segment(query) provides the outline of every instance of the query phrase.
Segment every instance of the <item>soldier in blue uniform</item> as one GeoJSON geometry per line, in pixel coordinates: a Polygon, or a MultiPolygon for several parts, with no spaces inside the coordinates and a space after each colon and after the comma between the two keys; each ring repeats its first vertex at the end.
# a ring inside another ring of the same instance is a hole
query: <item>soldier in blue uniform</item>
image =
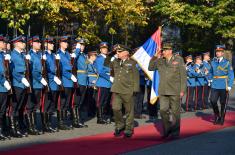
{"type": "Polygon", "coordinates": [[[204,95],[203,93],[204,98],[203,102],[204,104],[204,108],[208,109],[210,107],[209,102],[210,85],[209,78],[209,72],[211,68],[210,61],[210,54],[209,52],[205,52],[204,54],[203,52],[203,64],[204,68],[205,78],[204,77],[205,84],[203,88],[204,95]]]}
{"type": "Polygon", "coordinates": [[[52,127],[52,117],[56,111],[58,102],[59,94],[59,85],[63,84],[62,83],[60,78],[56,76],[56,59],[60,60],[60,56],[53,53],[52,52],[54,48],[54,43],[53,38],[49,37],[48,37],[44,39],[45,52],[46,58],[46,68],[48,80],[48,82],[50,90],[47,94],[46,96],[44,110],[44,115],[45,127],[48,132],[55,132],[56,130],[56,129],[52,127]]]}
{"type": "Polygon", "coordinates": [[[10,55],[5,53],[4,51],[6,48],[6,38],[2,35],[0,35],[0,140],[4,140],[8,138],[3,134],[3,128],[6,128],[6,123],[3,122],[5,121],[4,119],[6,115],[7,103],[8,95],[8,91],[12,90],[11,89],[10,81],[8,81],[5,77],[5,70],[8,68],[5,68],[4,61],[7,60],[9,61],[11,57],[10,56],[10,55]]]}
{"type": "Polygon", "coordinates": [[[195,104],[195,110],[202,110],[203,108],[203,87],[205,84],[204,77],[205,79],[204,67],[202,62],[202,58],[200,54],[199,56],[196,56],[195,61],[194,67],[195,69],[196,75],[195,77],[196,87],[195,104]]]}
{"type": "MultiPolygon", "coordinates": [[[[37,123],[39,119],[38,119],[36,111],[39,110],[40,110],[41,104],[42,94],[42,90],[43,86],[47,86],[48,84],[46,80],[42,76],[42,65],[41,61],[43,54],[42,56],[41,47],[41,42],[39,36],[33,36],[33,37],[28,40],[30,41],[28,41],[31,47],[30,51],[29,52],[31,58],[30,61],[30,72],[31,78],[32,92],[29,97],[29,100],[26,106],[27,111],[27,115],[28,129],[29,134],[34,135],[39,135],[40,133],[38,129],[36,129],[37,123]]],[[[43,129],[44,131],[44,127],[43,125],[43,129]]],[[[46,58],[47,57],[43,58],[46,59],[46,58]]]]}
{"type": "MultiPolygon", "coordinates": [[[[94,64],[97,69],[97,71],[99,75],[99,77],[96,83],[96,85],[98,89],[96,104],[97,108],[97,123],[99,124],[103,124],[107,123],[107,122],[104,117],[104,114],[105,110],[109,111],[111,104],[110,106],[111,94],[110,89],[112,85],[111,81],[110,80],[110,70],[109,66],[105,66],[104,62],[107,57],[109,51],[108,50],[108,43],[106,42],[101,42],[99,46],[100,52],[100,54],[98,55],[96,60],[94,64]]],[[[108,114],[110,118],[111,115],[112,114],[108,114]]]]}
{"type": "Polygon", "coordinates": [[[78,125],[81,127],[89,127],[85,124],[84,123],[84,115],[81,113],[84,113],[85,109],[85,98],[87,87],[87,66],[86,61],[87,57],[85,53],[84,54],[85,46],[85,40],[82,38],[77,38],[75,41],[77,42],[76,47],[76,52],[75,50],[76,57],[76,61],[77,75],[78,83],[79,87],[76,89],[75,100],[75,107],[76,115],[78,115],[78,125]]]}
{"type": "Polygon", "coordinates": [[[60,111],[60,117],[58,118],[61,118],[60,123],[60,129],[65,129],[64,126],[67,129],[70,129],[70,127],[66,125],[64,121],[67,119],[67,111],[71,109],[70,108],[72,101],[74,89],[74,81],[75,83],[77,82],[77,78],[72,74],[72,70],[71,57],[70,53],[67,51],[66,50],[68,47],[68,37],[66,36],[64,36],[60,38],[60,48],[57,53],[60,55],[60,62],[61,72],[62,82],[64,89],[65,90],[61,92],[60,96],[61,100],[60,111]]]}
{"type": "Polygon", "coordinates": [[[195,78],[196,74],[195,67],[193,61],[192,55],[189,55],[185,57],[186,61],[186,65],[187,79],[187,89],[186,106],[186,111],[194,111],[194,109],[195,103],[194,98],[196,87],[196,83],[195,78]]]}
{"type": "Polygon", "coordinates": [[[216,50],[216,57],[212,60],[211,64],[211,68],[209,73],[210,75],[210,80],[212,80],[211,87],[211,98],[210,98],[214,113],[215,117],[214,122],[214,124],[219,124],[223,125],[224,123],[225,114],[226,102],[228,95],[228,94],[232,87],[234,78],[234,73],[231,65],[229,61],[223,57],[225,47],[221,45],[217,45],[216,50]],[[221,109],[219,110],[217,102],[219,98],[220,99],[221,109]]]}
{"type": "Polygon", "coordinates": [[[13,39],[12,42],[14,46],[14,50],[11,53],[11,62],[10,67],[12,75],[12,80],[13,90],[14,94],[13,95],[11,120],[10,121],[11,130],[10,132],[13,137],[21,137],[24,135],[20,132],[19,127],[19,113],[22,108],[24,102],[26,97],[26,88],[30,88],[30,81],[27,80],[25,76],[26,69],[25,58],[29,60],[31,56],[27,55],[24,55],[23,53],[25,49],[26,45],[26,41],[25,37],[21,36],[20,36],[13,39]]]}

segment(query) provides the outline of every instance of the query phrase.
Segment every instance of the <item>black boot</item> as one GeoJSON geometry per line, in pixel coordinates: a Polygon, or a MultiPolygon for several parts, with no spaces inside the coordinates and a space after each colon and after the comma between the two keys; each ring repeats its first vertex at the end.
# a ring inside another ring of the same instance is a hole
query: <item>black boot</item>
{"type": "Polygon", "coordinates": [[[23,136],[19,130],[18,117],[11,117],[9,122],[10,128],[10,133],[11,137],[22,138],[23,136]]]}
{"type": "Polygon", "coordinates": [[[39,131],[35,128],[35,123],[36,117],[35,119],[36,113],[35,114],[33,113],[29,113],[26,117],[26,121],[28,125],[28,129],[27,127],[28,131],[28,133],[31,135],[40,135],[39,131]]]}
{"type": "Polygon", "coordinates": [[[219,112],[218,105],[217,107],[217,103],[215,104],[216,103],[212,104],[213,109],[214,113],[214,120],[213,124],[215,125],[220,123],[221,119],[219,112]]]}
{"type": "Polygon", "coordinates": [[[224,125],[225,113],[225,105],[221,105],[221,119],[219,123],[220,125],[224,125]]]}
{"type": "Polygon", "coordinates": [[[69,127],[68,126],[64,124],[64,122],[65,116],[64,118],[65,113],[61,111],[57,111],[58,125],[58,129],[61,130],[69,130],[69,127]]]}
{"type": "Polygon", "coordinates": [[[103,116],[102,108],[100,107],[98,108],[97,109],[97,124],[106,124],[106,121],[104,121],[103,116]]]}
{"type": "Polygon", "coordinates": [[[49,113],[49,115],[47,112],[48,117],[46,118],[48,118],[47,125],[48,128],[51,133],[57,132],[57,129],[54,129],[52,126],[52,119],[53,113],[49,113]]]}
{"type": "Polygon", "coordinates": [[[3,124],[3,118],[0,118],[0,140],[6,140],[8,138],[4,136],[2,132],[3,124]]]}
{"type": "Polygon", "coordinates": [[[72,118],[71,116],[72,122],[72,126],[76,128],[81,128],[81,127],[78,122],[78,108],[75,107],[75,108],[71,110],[71,114],[72,118]]]}
{"type": "Polygon", "coordinates": [[[42,125],[42,130],[43,134],[46,132],[52,133],[51,132],[49,129],[48,124],[49,119],[48,116],[49,118],[48,113],[44,112],[42,112],[40,113],[41,117],[42,125]]]}

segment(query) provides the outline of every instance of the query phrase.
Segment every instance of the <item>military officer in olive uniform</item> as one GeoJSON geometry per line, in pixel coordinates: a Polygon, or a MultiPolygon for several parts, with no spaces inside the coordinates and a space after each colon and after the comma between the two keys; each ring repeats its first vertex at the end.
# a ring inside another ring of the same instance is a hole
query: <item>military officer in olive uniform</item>
{"type": "Polygon", "coordinates": [[[158,70],[160,75],[159,93],[160,101],[160,112],[163,123],[163,130],[164,128],[163,138],[167,138],[170,134],[171,135],[173,139],[179,137],[180,131],[180,111],[181,107],[180,104],[180,100],[184,95],[186,88],[186,81],[187,79],[185,65],[183,60],[182,57],[172,55],[172,44],[168,42],[164,44],[163,45],[163,54],[159,49],[154,56],[150,61],[148,70],[149,69],[151,71],[158,70]]]}
{"type": "Polygon", "coordinates": [[[115,131],[114,135],[117,136],[121,136],[121,133],[124,129],[124,136],[127,137],[131,137],[133,133],[134,123],[134,104],[133,97],[134,93],[139,91],[139,73],[137,68],[136,67],[136,62],[130,58],[130,50],[126,47],[122,45],[116,45],[116,50],[118,58],[113,61],[110,65],[111,73],[111,77],[115,77],[114,78],[113,84],[111,88],[111,92],[113,92],[113,98],[112,107],[114,116],[115,124],[115,131]],[[126,118],[125,123],[123,117],[122,112],[122,105],[124,106],[125,110],[126,118]]]}

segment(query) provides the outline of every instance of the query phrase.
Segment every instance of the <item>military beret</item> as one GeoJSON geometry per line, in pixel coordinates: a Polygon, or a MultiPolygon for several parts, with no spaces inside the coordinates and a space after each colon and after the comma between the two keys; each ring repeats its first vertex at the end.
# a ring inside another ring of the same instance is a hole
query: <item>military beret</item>
{"type": "Polygon", "coordinates": [[[59,42],[68,42],[69,37],[67,36],[61,36],[59,40],[59,42]]]}
{"type": "Polygon", "coordinates": [[[36,42],[40,42],[40,40],[39,36],[34,36],[30,38],[29,37],[28,43],[36,42]]]}
{"type": "Polygon", "coordinates": [[[21,36],[16,37],[12,40],[10,41],[14,44],[18,42],[21,42],[26,43],[26,38],[24,36],[20,35],[21,36]]]}
{"type": "Polygon", "coordinates": [[[165,50],[173,49],[173,44],[170,42],[166,42],[164,43],[163,44],[162,49],[165,50]]]}
{"type": "Polygon", "coordinates": [[[83,38],[79,37],[75,39],[76,42],[81,44],[85,44],[85,39],[83,38]]]}
{"type": "Polygon", "coordinates": [[[216,45],[216,51],[222,51],[222,53],[225,49],[225,45],[216,45]]]}
{"type": "Polygon", "coordinates": [[[99,48],[104,48],[104,47],[108,48],[108,43],[106,42],[102,42],[99,44],[99,48]]]}

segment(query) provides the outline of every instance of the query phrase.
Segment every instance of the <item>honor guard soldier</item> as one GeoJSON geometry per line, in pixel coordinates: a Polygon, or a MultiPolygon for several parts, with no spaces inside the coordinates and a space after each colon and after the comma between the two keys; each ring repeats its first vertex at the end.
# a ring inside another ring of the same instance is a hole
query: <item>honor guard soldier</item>
{"type": "MultiPolygon", "coordinates": [[[[108,47],[108,43],[106,42],[101,42],[99,46],[100,52],[100,54],[98,55],[96,60],[94,64],[97,69],[97,71],[99,75],[99,77],[96,83],[97,88],[98,90],[96,106],[97,106],[97,123],[99,124],[103,124],[107,123],[107,119],[106,121],[104,115],[105,110],[109,110],[111,105],[110,106],[111,94],[110,89],[112,85],[111,81],[110,80],[110,70],[109,66],[105,66],[105,62],[108,54],[109,54],[108,47]]],[[[111,115],[112,114],[108,114],[110,118],[111,115]]]]}
{"type": "MultiPolygon", "coordinates": [[[[88,81],[88,86],[86,96],[87,96],[86,100],[88,104],[88,113],[92,116],[94,116],[96,113],[96,103],[98,98],[97,97],[98,94],[97,93],[98,89],[96,83],[97,85],[97,82],[99,75],[97,71],[97,69],[94,64],[95,61],[97,57],[97,52],[95,51],[92,51],[88,52],[88,57],[86,61],[87,67],[88,81]]],[[[99,115],[99,113],[96,114],[99,115]]]]}
{"type": "Polygon", "coordinates": [[[65,123],[66,118],[67,120],[67,112],[71,106],[74,88],[74,81],[76,84],[77,80],[77,79],[72,73],[71,56],[75,56],[74,55],[70,55],[68,51],[65,50],[68,48],[68,37],[66,36],[62,36],[60,39],[60,48],[57,53],[59,54],[60,58],[60,63],[61,71],[62,83],[64,88],[64,92],[63,90],[60,95],[61,101],[60,110],[60,114],[59,118],[61,119],[60,122],[60,129],[62,130],[67,129],[69,130],[70,128],[65,123]]]}
{"type": "Polygon", "coordinates": [[[135,93],[139,91],[139,73],[136,67],[136,62],[130,58],[130,50],[126,47],[122,45],[117,45],[116,51],[117,53],[118,59],[116,59],[110,64],[111,72],[111,76],[115,78],[114,79],[113,84],[111,88],[111,92],[113,92],[113,96],[112,107],[114,116],[115,124],[115,130],[114,135],[117,136],[121,136],[121,132],[124,130],[124,136],[126,137],[130,137],[133,135],[134,123],[134,102],[133,98],[135,93]],[[124,106],[126,115],[126,121],[124,122],[122,111],[122,106],[124,106]]]}
{"type": "MultiPolygon", "coordinates": [[[[29,124],[28,130],[29,134],[33,135],[37,135],[41,134],[37,128],[36,130],[37,123],[39,119],[37,118],[38,116],[36,112],[38,110],[40,110],[41,104],[42,94],[42,90],[43,86],[47,86],[48,84],[46,80],[42,76],[42,65],[41,61],[43,54],[42,56],[41,46],[41,42],[39,36],[34,36],[30,38],[28,42],[30,44],[31,48],[29,52],[31,58],[30,61],[30,72],[31,78],[32,92],[29,97],[29,100],[26,107],[28,115],[28,126],[29,124]]],[[[46,59],[45,55],[44,58],[45,59],[46,59]]]]}
{"type": "Polygon", "coordinates": [[[194,97],[195,92],[196,88],[196,83],[195,79],[196,73],[194,66],[192,55],[189,55],[185,57],[186,61],[186,65],[187,81],[187,89],[186,106],[186,111],[194,111],[195,104],[194,97]]]}
{"type": "Polygon", "coordinates": [[[87,87],[87,66],[86,61],[87,57],[85,53],[84,54],[85,46],[85,40],[82,38],[77,38],[75,41],[77,42],[76,49],[75,54],[76,52],[76,65],[77,71],[78,87],[76,90],[75,99],[75,105],[76,115],[78,115],[78,124],[81,128],[84,127],[89,127],[85,124],[84,123],[84,115],[82,114],[85,110],[85,98],[87,87]]]}
{"type": "Polygon", "coordinates": [[[61,79],[58,78],[56,74],[56,59],[59,60],[60,58],[60,56],[53,53],[52,52],[54,49],[54,42],[53,38],[49,37],[48,37],[44,39],[44,43],[46,59],[46,68],[48,80],[48,83],[50,91],[47,94],[47,96],[45,100],[44,111],[44,115],[45,127],[48,132],[53,132],[57,131],[56,129],[52,127],[52,117],[56,111],[59,97],[59,86],[63,85],[62,84],[61,79]]]}
{"type": "Polygon", "coordinates": [[[212,80],[211,87],[211,98],[210,98],[214,113],[215,117],[214,122],[214,124],[219,124],[223,125],[224,123],[225,114],[226,110],[226,106],[228,98],[229,92],[231,90],[233,83],[234,77],[234,73],[231,65],[229,61],[223,57],[224,53],[225,47],[221,45],[217,45],[216,48],[216,57],[212,60],[211,65],[210,76],[210,80],[212,80]],[[220,100],[221,108],[219,112],[219,110],[217,102],[219,98],[220,100]]]}
{"type": "Polygon", "coordinates": [[[7,80],[10,80],[6,78],[6,68],[5,63],[6,60],[10,61],[10,55],[5,53],[4,51],[6,48],[6,38],[2,35],[0,35],[0,140],[4,140],[8,138],[3,134],[3,128],[5,128],[7,127],[2,125],[6,125],[4,118],[6,117],[7,103],[8,95],[8,91],[12,90],[11,89],[10,81],[7,80]]]}
{"type": "Polygon", "coordinates": [[[12,111],[10,123],[11,129],[10,134],[14,137],[21,137],[24,135],[20,132],[19,127],[19,113],[22,108],[22,107],[27,96],[26,93],[26,89],[31,87],[30,86],[30,81],[27,80],[25,75],[26,71],[26,65],[25,58],[30,61],[30,55],[24,55],[23,53],[25,49],[26,45],[26,41],[25,37],[22,36],[18,36],[12,40],[13,46],[14,44],[14,49],[11,53],[11,62],[10,66],[12,75],[12,79],[13,91],[14,92],[12,102],[12,111]]]}
{"type": "Polygon", "coordinates": [[[211,70],[210,57],[210,52],[207,52],[203,53],[203,63],[205,76],[204,78],[205,84],[203,88],[203,93],[204,91],[203,97],[204,95],[204,99],[203,101],[206,109],[208,109],[210,106],[209,102],[210,86],[211,85],[209,81],[209,71],[211,70]]]}
{"type": "Polygon", "coordinates": [[[195,110],[202,110],[203,108],[203,87],[205,84],[205,75],[204,71],[205,69],[202,62],[202,58],[200,54],[199,56],[196,56],[195,61],[194,67],[195,69],[196,74],[195,78],[196,86],[196,91],[195,98],[196,96],[195,103],[195,110]]]}
{"type": "Polygon", "coordinates": [[[176,56],[174,56],[172,52],[172,47],[173,49],[172,43],[167,42],[163,44],[163,52],[162,54],[160,50],[156,51],[156,54],[150,61],[148,70],[153,71],[158,70],[160,75],[159,93],[160,105],[160,112],[163,123],[163,129],[164,133],[162,138],[166,138],[170,135],[174,138],[178,138],[180,133],[180,114],[181,106],[180,99],[184,96],[186,88],[186,81],[187,79],[185,65],[183,60],[182,57],[176,56]],[[163,54],[163,57],[160,56],[163,54]]]}

